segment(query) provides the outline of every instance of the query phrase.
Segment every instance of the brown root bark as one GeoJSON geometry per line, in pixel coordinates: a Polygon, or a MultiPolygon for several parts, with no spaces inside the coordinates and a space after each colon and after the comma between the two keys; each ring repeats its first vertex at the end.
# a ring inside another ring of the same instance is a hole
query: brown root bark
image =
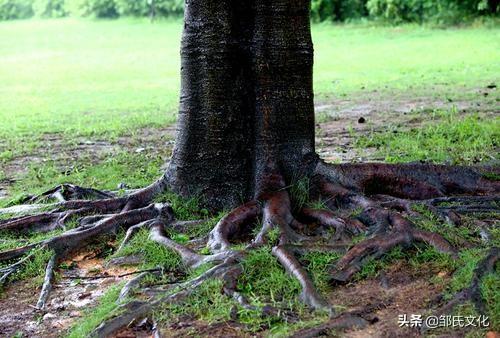
{"type": "Polygon", "coordinates": [[[489,251],[485,258],[480,261],[474,271],[472,279],[469,286],[457,293],[452,299],[441,306],[435,311],[435,315],[440,316],[440,315],[449,314],[455,306],[462,304],[467,301],[472,301],[478,313],[485,315],[486,313],[485,304],[481,296],[480,283],[483,277],[490,273],[494,273],[496,265],[500,259],[500,249],[497,247],[492,247],[489,251]]]}
{"type": "MultiPolygon", "coordinates": [[[[380,257],[396,246],[406,247],[415,242],[421,242],[434,247],[439,251],[456,257],[456,250],[440,235],[419,229],[406,217],[418,213],[412,209],[415,204],[423,205],[440,215],[480,212],[498,212],[499,182],[489,181],[473,169],[425,165],[394,165],[376,164],[328,166],[321,162],[312,177],[310,195],[323,200],[330,208],[318,210],[305,207],[295,210],[284,179],[275,169],[261,178],[254,199],[233,210],[220,220],[210,233],[207,245],[212,254],[202,256],[187,245],[179,244],[168,237],[166,227],[180,228],[187,227],[194,221],[174,223],[173,209],[167,204],[152,204],[153,198],[167,187],[162,179],[148,187],[131,193],[123,197],[115,197],[110,193],[68,185],[54,189],[30,200],[37,203],[57,198],[59,202],[49,204],[51,211],[0,221],[0,230],[8,230],[12,232],[43,231],[66,226],[69,219],[77,219],[78,226],[44,241],[0,253],[0,261],[12,263],[0,270],[0,282],[4,282],[41,248],[51,249],[54,254],[47,265],[45,279],[37,306],[43,308],[49,296],[53,274],[57,260],[88,244],[101,235],[114,233],[120,228],[127,232],[117,251],[122,249],[140,228],[150,229],[150,239],[178,253],[184,265],[193,268],[212,261],[214,266],[197,278],[177,285],[176,292],[162,297],[126,305],[122,314],[102,324],[95,332],[98,336],[107,335],[138,318],[146,316],[160,303],[181,301],[208,278],[221,278],[224,282],[223,292],[244,308],[256,309],[237,288],[237,281],[241,273],[241,261],[249,251],[267,245],[283,268],[301,284],[301,300],[313,309],[329,311],[334,316],[332,307],[318,291],[297,256],[313,250],[346,252],[332,271],[332,282],[347,282],[371,259],[380,257]],[[352,237],[363,233],[368,235],[366,239],[354,245],[349,244],[352,237]],[[247,240],[247,247],[235,250],[231,244],[243,238],[247,240]],[[261,226],[253,237],[249,236],[255,226],[261,226]],[[84,201],[83,196],[92,197],[84,201]]],[[[340,313],[328,323],[314,331],[368,325],[371,321],[362,313],[340,313]]],[[[149,272],[143,272],[127,284],[122,291],[122,300],[149,272]]],[[[498,248],[479,267],[489,272],[498,260],[498,248]]],[[[465,294],[474,299],[478,297],[478,281],[465,294]]],[[[262,315],[281,312],[267,306],[262,311],[262,315]]],[[[27,206],[17,210],[36,210],[27,206]]],[[[477,280],[481,276],[477,269],[477,280]]]]}

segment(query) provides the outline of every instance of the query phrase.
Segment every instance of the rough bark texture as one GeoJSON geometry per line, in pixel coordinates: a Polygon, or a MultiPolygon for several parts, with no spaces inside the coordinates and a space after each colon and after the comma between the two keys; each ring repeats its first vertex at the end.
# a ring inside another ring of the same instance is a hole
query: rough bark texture
{"type": "Polygon", "coordinates": [[[181,51],[182,64],[181,69],[182,82],[177,141],[167,174],[168,182],[175,192],[186,195],[200,194],[209,206],[215,209],[233,207],[246,200],[252,199],[262,188],[262,181],[270,169],[279,171],[287,180],[300,175],[312,173],[317,157],[314,150],[314,115],[312,81],[313,53],[309,20],[309,0],[249,1],[209,1],[186,1],[185,20],[181,51]]]}

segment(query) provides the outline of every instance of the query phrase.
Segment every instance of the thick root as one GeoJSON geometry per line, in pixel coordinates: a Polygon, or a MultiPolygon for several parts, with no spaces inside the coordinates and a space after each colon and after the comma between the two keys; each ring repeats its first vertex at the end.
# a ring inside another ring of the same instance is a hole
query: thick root
{"type": "Polygon", "coordinates": [[[281,245],[272,248],[273,255],[277,257],[278,261],[283,265],[288,272],[298,280],[302,287],[302,291],[301,298],[303,302],[312,308],[318,310],[325,310],[333,312],[333,310],[324,298],[319,294],[304,268],[303,269],[298,260],[283,246],[281,245]]]}
{"type": "MultiPolygon", "coordinates": [[[[455,195],[494,195],[500,192],[500,182],[487,179],[483,173],[486,168],[479,168],[426,164],[390,164],[378,163],[344,164],[334,165],[320,162],[316,173],[331,182],[335,182],[349,189],[360,191],[368,195],[384,194],[407,199],[418,200],[455,195]]],[[[498,168],[490,168],[489,171],[498,171],[498,168]]]]}
{"type": "Polygon", "coordinates": [[[51,289],[52,287],[52,282],[54,275],[54,270],[57,259],[57,255],[53,254],[50,259],[47,265],[46,269],[45,276],[41,292],[38,300],[36,306],[39,309],[44,309],[47,300],[51,289]]]}
{"type": "MultiPolygon", "coordinates": [[[[261,180],[254,199],[233,210],[220,220],[208,236],[209,255],[198,254],[190,245],[179,244],[168,237],[167,227],[182,229],[204,221],[174,222],[173,209],[167,204],[150,204],[154,197],[166,188],[163,178],[145,189],[135,191],[123,197],[116,197],[114,193],[68,185],[60,186],[29,200],[36,203],[57,199],[57,203],[49,204],[51,210],[34,215],[26,215],[0,222],[0,229],[16,232],[52,230],[59,227],[64,229],[70,219],[78,219],[78,226],[44,241],[0,253],[0,261],[19,260],[0,270],[0,282],[4,282],[28,260],[39,247],[52,250],[54,254],[47,265],[44,283],[37,306],[43,308],[48,298],[57,259],[81,248],[102,235],[115,233],[119,229],[125,230],[126,234],[117,251],[121,251],[140,228],[150,229],[150,239],[178,253],[185,267],[194,268],[211,261],[214,266],[197,278],[176,285],[175,292],[142,302],[133,302],[122,306],[124,311],[118,316],[103,323],[93,332],[97,336],[105,336],[148,315],[161,304],[179,302],[209,278],[223,279],[223,292],[245,309],[257,310],[237,288],[242,269],[241,263],[247,253],[263,246],[272,247],[272,253],[287,272],[299,282],[302,288],[301,300],[313,309],[329,311],[333,315],[332,305],[326,302],[295,255],[301,255],[312,250],[344,252],[331,274],[335,282],[348,282],[369,259],[380,257],[396,246],[407,247],[415,242],[421,242],[456,257],[456,250],[441,235],[417,229],[405,216],[418,214],[414,209],[415,203],[422,204],[444,217],[475,212],[498,212],[499,184],[484,177],[474,169],[427,165],[393,165],[378,164],[330,166],[320,162],[312,180],[311,196],[322,199],[331,210],[317,210],[305,207],[295,210],[283,178],[274,172],[261,180]],[[352,247],[350,243],[351,236],[365,233],[369,237],[352,247]],[[231,246],[242,239],[248,242],[245,248],[235,249],[231,246]],[[258,232],[252,237],[252,229],[258,225],[258,232]]],[[[302,332],[302,337],[320,333],[331,329],[369,326],[372,321],[365,312],[340,313],[324,326],[302,332]]],[[[145,271],[127,283],[121,292],[120,302],[128,296],[151,271],[145,271]]],[[[489,272],[498,260],[498,249],[479,267],[489,272]]],[[[477,282],[463,294],[473,299],[478,297],[480,274],[477,269],[477,282]]],[[[284,313],[266,305],[262,310],[263,315],[284,313]]],[[[25,206],[18,210],[41,210],[25,206]]]]}
{"type": "Polygon", "coordinates": [[[88,200],[105,199],[116,198],[115,194],[110,192],[106,192],[91,188],[86,188],[78,186],[71,184],[63,184],[54,188],[32,197],[26,199],[24,202],[36,203],[45,202],[49,200],[54,199],[60,202],[63,202],[71,200],[88,200]]]}
{"type": "MultiPolygon", "coordinates": [[[[468,301],[471,301],[474,305],[478,313],[482,315],[486,315],[486,311],[485,304],[481,295],[480,284],[484,276],[495,271],[495,267],[500,259],[500,248],[496,247],[492,247],[489,251],[486,257],[480,261],[475,269],[470,285],[456,294],[452,299],[434,311],[433,315],[438,317],[443,315],[447,315],[451,313],[455,307],[468,301]]],[[[421,329],[422,333],[425,333],[430,328],[424,325],[421,329]]]]}

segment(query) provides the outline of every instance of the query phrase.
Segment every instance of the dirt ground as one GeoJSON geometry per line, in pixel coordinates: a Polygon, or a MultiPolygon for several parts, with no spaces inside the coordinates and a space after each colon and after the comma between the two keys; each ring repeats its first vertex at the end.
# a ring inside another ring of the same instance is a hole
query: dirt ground
{"type": "MultiPolygon", "coordinates": [[[[66,263],[73,266],[70,270],[60,270],[60,276],[52,291],[46,310],[42,312],[34,308],[39,293],[33,285],[33,281],[20,281],[9,286],[0,300],[0,332],[2,337],[11,337],[22,332],[22,337],[61,337],[76,319],[81,317],[84,310],[95,305],[108,287],[129,279],[132,275],[121,277],[132,270],[104,264],[103,258],[96,258],[92,253],[81,253],[66,263]]],[[[398,314],[425,314],[430,304],[443,290],[431,283],[430,279],[439,273],[444,279],[449,277],[442,272],[429,270],[416,270],[402,262],[398,262],[376,277],[337,287],[327,297],[331,303],[342,308],[352,310],[362,309],[376,304],[377,310],[372,315],[378,319],[376,323],[364,329],[345,332],[341,336],[354,338],[375,337],[420,337],[420,331],[407,327],[401,328],[398,324],[398,314]]],[[[164,337],[263,337],[268,336],[266,331],[253,335],[245,333],[241,325],[234,321],[211,324],[187,318],[161,330],[164,337]]],[[[151,331],[136,328],[121,331],[115,337],[151,337],[151,331]]],[[[439,337],[463,337],[466,332],[455,331],[451,334],[443,334],[439,337]]]]}
{"type": "Polygon", "coordinates": [[[15,282],[7,288],[1,298],[0,303],[0,337],[10,337],[23,333],[22,337],[59,337],[67,330],[74,321],[82,316],[82,311],[96,304],[96,302],[110,286],[133,277],[132,275],[121,277],[120,276],[129,273],[131,269],[122,269],[118,267],[104,267],[104,259],[95,257],[95,253],[81,253],[71,259],[71,261],[65,262],[71,269],[58,271],[60,275],[52,290],[50,299],[46,311],[39,311],[33,306],[37,303],[38,291],[33,280],[15,282]]]}
{"type": "MultiPolygon", "coordinates": [[[[0,299],[0,337],[11,337],[21,333],[23,337],[59,337],[81,316],[83,310],[93,306],[109,286],[131,278],[132,275],[122,276],[132,271],[116,265],[105,265],[103,258],[93,253],[81,253],[66,263],[74,268],[59,271],[60,277],[52,292],[46,311],[40,312],[33,307],[38,296],[38,292],[31,281],[16,282],[6,288],[0,299]]],[[[320,156],[328,161],[379,161],[373,149],[365,149],[361,152],[353,146],[355,136],[375,130],[384,130],[388,124],[410,127],[425,123],[425,115],[418,113],[429,109],[455,106],[461,111],[492,111],[491,106],[478,105],[478,101],[470,102],[457,102],[439,101],[434,99],[401,97],[390,100],[380,99],[376,93],[368,93],[366,97],[352,100],[333,100],[317,104],[317,145],[320,156]]],[[[337,287],[328,297],[332,303],[350,309],[362,308],[368,305],[379,304],[378,310],[373,314],[379,319],[375,324],[362,330],[346,332],[342,336],[351,337],[417,337],[421,335],[416,329],[400,328],[397,321],[400,314],[423,314],[429,307],[429,302],[440,294],[441,290],[429,281],[440,271],[416,271],[403,263],[394,265],[377,277],[337,287]]],[[[154,153],[168,154],[173,145],[175,126],[159,129],[147,128],[140,130],[133,136],[123,136],[113,141],[81,138],[69,144],[59,135],[44,135],[44,146],[35,153],[12,160],[2,168],[6,176],[0,183],[0,197],[7,194],[6,190],[13,182],[24,174],[28,163],[41,162],[48,158],[59,159],[63,166],[84,154],[96,162],[119,151],[143,151],[154,153]]],[[[167,337],[201,336],[224,337],[248,337],[237,322],[209,324],[191,320],[163,328],[163,334],[167,337]]],[[[136,331],[126,330],[119,333],[116,337],[143,337],[151,335],[146,331],[136,331]]],[[[441,335],[451,337],[464,336],[464,332],[455,331],[452,335],[441,335]]],[[[266,336],[265,332],[255,336],[266,336]]]]}
{"type": "MultiPolygon", "coordinates": [[[[375,154],[375,149],[356,149],[353,144],[355,137],[374,131],[386,130],[388,125],[410,128],[425,123],[425,116],[421,112],[455,107],[461,112],[471,112],[498,113],[499,108],[497,102],[490,96],[483,95],[491,90],[479,88],[472,92],[471,100],[453,101],[428,97],[422,97],[400,94],[393,96],[376,92],[367,92],[360,96],[341,99],[323,99],[317,103],[315,108],[317,117],[316,132],[317,151],[321,157],[328,161],[340,162],[381,161],[375,154]]],[[[135,131],[133,135],[124,135],[112,140],[95,137],[77,137],[68,138],[61,134],[45,134],[40,141],[41,146],[32,152],[15,158],[1,165],[4,177],[0,177],[0,199],[8,195],[8,187],[25,174],[31,164],[43,163],[50,159],[60,164],[62,171],[71,170],[75,159],[83,157],[94,163],[98,163],[107,157],[122,151],[146,153],[152,155],[159,155],[167,161],[173,147],[176,127],[174,125],[161,128],[145,128],[135,131]]],[[[0,139],[0,150],[8,150],[3,147],[0,139]]]]}

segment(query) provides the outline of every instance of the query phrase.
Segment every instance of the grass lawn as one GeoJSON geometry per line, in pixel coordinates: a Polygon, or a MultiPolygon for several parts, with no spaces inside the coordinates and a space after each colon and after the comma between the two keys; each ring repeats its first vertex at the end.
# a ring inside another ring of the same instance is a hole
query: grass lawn
{"type": "MultiPolygon", "coordinates": [[[[117,134],[140,126],[163,125],[175,120],[179,88],[179,43],[182,25],[180,19],[155,23],[139,20],[93,21],[89,20],[61,19],[0,22],[0,127],[0,138],[6,140],[36,143],[36,136],[45,133],[62,132],[84,134],[117,134]]],[[[436,93],[435,86],[440,86],[439,93],[453,96],[470,88],[481,87],[500,79],[500,29],[477,28],[441,30],[407,26],[395,28],[349,26],[313,25],[313,36],[316,54],[315,67],[315,89],[318,100],[336,97],[357,95],[362,90],[396,91],[394,95],[410,92],[436,93]]]]}
{"type": "MultiPolygon", "coordinates": [[[[104,20],[60,19],[0,22],[0,193],[2,180],[16,179],[18,183],[8,185],[13,192],[37,191],[57,183],[71,181],[75,183],[111,189],[124,180],[137,188],[157,176],[161,164],[171,148],[162,147],[163,154],[135,154],[129,150],[143,147],[144,137],[140,131],[140,127],[151,127],[155,130],[175,122],[179,88],[179,45],[182,23],[179,19],[152,23],[146,20],[104,20]],[[73,151],[66,163],[58,158],[65,148],[77,147],[85,139],[115,140],[121,135],[127,135],[129,147],[96,156],[86,151],[73,151]],[[46,138],[56,137],[61,146],[53,147],[46,138]],[[145,161],[151,164],[146,169],[136,165],[145,161]],[[60,166],[71,166],[71,176],[60,166]]],[[[320,104],[341,100],[392,100],[400,95],[410,100],[418,96],[442,100],[461,100],[478,101],[477,89],[500,81],[500,29],[470,28],[441,30],[414,26],[384,27],[321,24],[312,26],[315,47],[315,67],[314,71],[316,99],[320,104]]],[[[477,149],[487,153],[495,142],[489,135],[498,138],[498,118],[492,126],[480,121],[480,129],[468,123],[445,138],[439,130],[431,139],[426,133],[420,139],[408,134],[370,135],[357,141],[358,146],[383,147],[383,157],[392,161],[428,159],[443,161],[450,150],[449,141],[455,139],[462,140],[469,158],[474,158],[477,149]],[[462,132],[473,129],[481,134],[484,126],[491,131],[477,142],[467,142],[476,134],[462,132]],[[412,151],[412,156],[399,155],[406,151],[412,151]],[[433,155],[436,149],[442,153],[433,155]]],[[[499,97],[495,90],[486,99],[490,107],[498,106],[499,97]]],[[[172,136],[156,130],[163,138],[159,145],[172,136]]],[[[441,131],[447,131],[446,120],[441,131]]]]}

